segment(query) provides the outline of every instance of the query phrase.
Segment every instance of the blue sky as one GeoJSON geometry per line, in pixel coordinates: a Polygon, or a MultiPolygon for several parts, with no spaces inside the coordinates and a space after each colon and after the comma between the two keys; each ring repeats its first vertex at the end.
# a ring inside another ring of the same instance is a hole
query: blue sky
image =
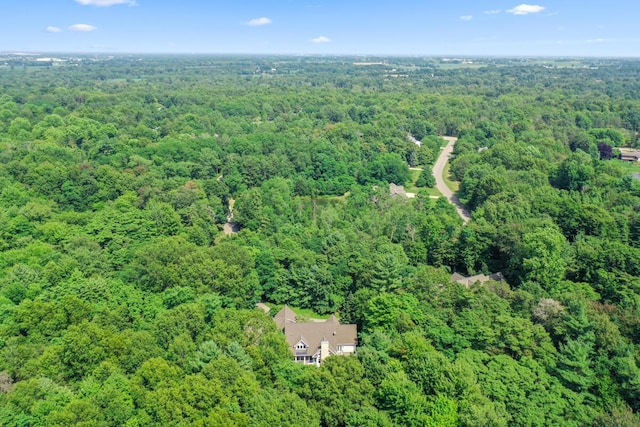
{"type": "Polygon", "coordinates": [[[358,0],[259,1],[255,0],[0,0],[0,52],[215,53],[435,55],[640,56],[640,31],[635,29],[640,13],[640,0],[533,0],[523,3],[519,1],[427,0],[362,1],[358,0]]]}

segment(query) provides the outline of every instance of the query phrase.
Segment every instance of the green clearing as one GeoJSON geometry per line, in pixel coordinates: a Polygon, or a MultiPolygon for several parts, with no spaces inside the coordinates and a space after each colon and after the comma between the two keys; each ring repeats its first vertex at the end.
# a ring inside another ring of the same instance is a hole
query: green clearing
{"type": "Polygon", "coordinates": [[[616,163],[617,164],[622,168],[630,173],[640,173],[640,163],[638,162],[633,162],[623,161],[615,159],[611,160],[611,161],[616,163]]]}
{"type": "Polygon", "coordinates": [[[451,177],[450,172],[450,164],[448,161],[444,169],[443,174],[443,178],[447,187],[453,191],[453,192],[457,192],[459,189],[459,182],[455,181],[453,181],[449,178],[451,177]]]}
{"type": "MultiPolygon", "coordinates": [[[[288,307],[295,312],[297,316],[303,320],[310,319],[328,319],[330,315],[328,314],[319,314],[310,309],[301,308],[292,306],[288,307]]],[[[266,303],[264,304],[271,308],[270,314],[274,315],[280,311],[285,305],[281,305],[270,303],[266,303]]]]}
{"type": "MultiPolygon", "coordinates": [[[[411,184],[406,187],[406,191],[410,193],[417,193],[420,191],[425,191],[430,195],[428,196],[442,197],[442,194],[434,187],[430,188],[424,187],[419,187],[415,185],[416,182],[421,172],[420,170],[410,170],[411,178],[411,184]]],[[[433,166],[429,165],[425,167],[431,168],[433,166]]]]}
{"type": "Polygon", "coordinates": [[[406,191],[409,192],[417,193],[420,188],[415,185],[416,182],[421,172],[421,170],[410,170],[411,183],[406,187],[406,191]]]}
{"type": "Polygon", "coordinates": [[[437,190],[438,189],[434,187],[432,188],[423,188],[423,190],[426,190],[430,196],[440,197],[444,196],[437,190]]]}

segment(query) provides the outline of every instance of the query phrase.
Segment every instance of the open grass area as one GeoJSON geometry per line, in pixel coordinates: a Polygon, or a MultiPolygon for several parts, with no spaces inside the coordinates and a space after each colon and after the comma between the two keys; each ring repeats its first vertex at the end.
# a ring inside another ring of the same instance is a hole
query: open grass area
{"type": "Polygon", "coordinates": [[[616,159],[612,159],[611,162],[614,162],[625,170],[629,172],[630,173],[640,173],[640,162],[633,162],[623,161],[616,159]]]}
{"type": "Polygon", "coordinates": [[[434,187],[432,188],[423,188],[423,190],[426,190],[430,196],[441,197],[443,197],[442,193],[436,188],[434,187]]]}
{"type": "MultiPolygon", "coordinates": [[[[329,318],[329,315],[325,315],[319,314],[309,309],[305,309],[292,306],[288,307],[293,310],[299,318],[304,319],[325,319],[329,318]]],[[[283,305],[279,305],[271,303],[266,303],[267,306],[271,308],[270,314],[274,315],[282,309],[283,305]]]]}
{"type": "Polygon", "coordinates": [[[406,191],[412,193],[417,193],[420,188],[415,185],[416,182],[421,172],[420,170],[410,170],[409,173],[410,171],[411,182],[406,187],[406,191]]]}
{"type": "Polygon", "coordinates": [[[444,169],[443,174],[443,178],[447,187],[453,191],[453,192],[457,192],[459,189],[459,182],[451,180],[450,169],[450,164],[448,161],[444,169]]]}
{"type": "Polygon", "coordinates": [[[442,195],[438,190],[437,188],[433,188],[417,187],[413,186],[411,187],[407,187],[406,190],[409,193],[417,193],[421,191],[425,191],[430,195],[428,196],[442,197],[442,195]]]}
{"type": "MultiPolygon", "coordinates": [[[[427,191],[430,196],[441,197],[443,196],[438,189],[434,187],[433,188],[417,187],[415,184],[419,176],[422,171],[420,170],[410,170],[411,178],[411,183],[406,186],[406,191],[410,193],[417,193],[420,191],[427,191]]],[[[432,165],[423,166],[424,168],[432,169],[432,165]]]]}
{"type": "Polygon", "coordinates": [[[422,171],[420,170],[410,169],[410,174],[412,183],[415,183],[422,171]]]}

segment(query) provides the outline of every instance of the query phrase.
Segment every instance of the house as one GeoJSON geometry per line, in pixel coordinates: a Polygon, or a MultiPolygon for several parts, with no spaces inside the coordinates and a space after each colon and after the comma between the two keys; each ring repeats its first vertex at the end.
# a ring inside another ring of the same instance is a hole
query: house
{"type": "Polygon", "coordinates": [[[620,149],[621,153],[620,154],[620,160],[625,161],[636,162],[640,161],[640,151],[636,150],[626,149],[620,149]]]}
{"type": "Polygon", "coordinates": [[[274,321],[284,334],[295,361],[306,364],[312,364],[319,366],[325,358],[332,355],[347,356],[355,353],[357,344],[357,326],[353,324],[340,324],[337,318],[332,315],[326,321],[303,322],[297,323],[297,315],[286,305],[274,317],[274,321]]]}
{"type": "Polygon", "coordinates": [[[504,279],[502,273],[499,272],[489,275],[480,274],[469,277],[466,277],[458,273],[453,273],[451,277],[452,282],[460,283],[467,287],[467,288],[474,284],[474,283],[479,282],[482,284],[490,280],[498,281],[502,281],[504,279]]]}
{"type": "Polygon", "coordinates": [[[403,197],[407,197],[407,195],[406,191],[403,186],[396,185],[392,183],[389,184],[389,189],[391,197],[395,197],[398,196],[403,197]]]}

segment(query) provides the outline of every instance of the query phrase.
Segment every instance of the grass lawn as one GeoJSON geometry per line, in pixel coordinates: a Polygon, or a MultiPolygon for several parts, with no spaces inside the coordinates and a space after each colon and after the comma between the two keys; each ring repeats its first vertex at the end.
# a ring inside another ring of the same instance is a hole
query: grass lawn
{"type": "MultiPolygon", "coordinates": [[[[427,191],[430,196],[442,197],[442,194],[435,188],[417,187],[415,184],[419,176],[422,171],[418,170],[410,170],[411,178],[411,184],[407,185],[406,191],[410,193],[416,193],[422,190],[427,191]]],[[[433,165],[422,166],[425,169],[431,169],[433,165]]]]}
{"type": "Polygon", "coordinates": [[[418,192],[419,188],[415,184],[421,172],[420,170],[409,170],[410,174],[411,182],[406,187],[406,191],[409,192],[414,193],[418,192]]]}
{"type": "Polygon", "coordinates": [[[459,182],[451,180],[450,169],[450,164],[448,161],[444,169],[443,174],[443,178],[447,187],[453,191],[453,192],[457,192],[459,189],[459,182]]]}
{"type": "Polygon", "coordinates": [[[640,173],[640,163],[636,162],[631,162],[623,161],[615,159],[609,160],[613,162],[614,162],[621,167],[626,171],[630,173],[640,173]]]}
{"type": "Polygon", "coordinates": [[[420,170],[414,170],[412,169],[408,172],[410,172],[411,180],[412,183],[415,183],[417,180],[422,171],[420,170]]]}
{"type": "MultiPolygon", "coordinates": [[[[316,313],[310,309],[306,309],[290,306],[288,307],[295,312],[297,316],[303,319],[312,319],[310,318],[319,319],[327,319],[330,315],[323,315],[316,313]]],[[[268,313],[274,315],[281,310],[283,306],[271,303],[266,303],[267,306],[271,308],[271,311],[268,313]]]]}
{"type": "Polygon", "coordinates": [[[430,196],[440,197],[444,197],[443,196],[437,188],[433,187],[434,188],[429,188],[423,189],[427,191],[430,196]]]}

